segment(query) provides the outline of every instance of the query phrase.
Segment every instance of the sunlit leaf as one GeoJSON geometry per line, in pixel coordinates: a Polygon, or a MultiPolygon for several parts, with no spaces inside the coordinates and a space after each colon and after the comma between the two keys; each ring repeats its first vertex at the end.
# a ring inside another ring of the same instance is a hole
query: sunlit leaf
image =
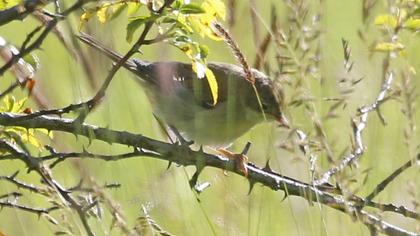
{"type": "Polygon", "coordinates": [[[213,105],[216,105],[218,100],[218,84],[214,74],[213,73],[209,68],[206,68],[205,70],[205,74],[209,85],[213,100],[213,105]]]}
{"type": "Polygon", "coordinates": [[[25,104],[27,100],[27,98],[24,98],[20,100],[16,102],[15,101],[13,108],[10,112],[17,113],[21,113],[19,112],[23,111],[24,108],[23,107],[25,104]]]}
{"type": "Polygon", "coordinates": [[[99,22],[104,23],[107,21],[108,17],[108,12],[109,8],[111,5],[111,3],[104,3],[103,5],[99,7],[99,9],[96,14],[97,14],[97,15],[99,22]]]}
{"type": "Polygon", "coordinates": [[[209,15],[214,15],[221,18],[223,20],[225,20],[226,12],[225,6],[222,0],[205,0],[202,5],[202,8],[207,10],[205,11],[208,12],[209,15]]]}
{"type": "Polygon", "coordinates": [[[12,111],[15,103],[15,98],[12,96],[8,96],[7,94],[3,100],[3,101],[5,104],[5,111],[10,112],[12,111]]]}
{"type": "Polygon", "coordinates": [[[211,26],[211,22],[206,22],[207,19],[205,18],[198,19],[193,17],[189,17],[189,22],[190,20],[191,25],[198,34],[203,37],[207,36],[208,37],[213,40],[217,41],[221,41],[223,39],[217,35],[213,30],[211,26]]]}
{"type": "Polygon", "coordinates": [[[405,48],[403,44],[396,42],[397,43],[384,42],[380,42],[382,43],[377,43],[374,49],[377,51],[382,51],[386,52],[393,51],[399,51],[404,49],[405,48]]]}
{"type": "Polygon", "coordinates": [[[417,19],[411,18],[407,20],[404,23],[404,27],[408,29],[413,30],[415,31],[420,29],[420,19],[417,19]]]}
{"type": "Polygon", "coordinates": [[[393,28],[395,28],[397,26],[398,22],[397,18],[394,16],[386,14],[382,15],[380,15],[375,18],[374,22],[376,25],[383,26],[387,26],[393,28]]]}
{"type": "Polygon", "coordinates": [[[2,10],[13,7],[17,5],[22,1],[20,0],[0,0],[0,10],[2,10]]]}
{"type": "Polygon", "coordinates": [[[199,48],[200,58],[203,59],[207,58],[209,52],[209,48],[205,45],[199,45],[199,48]]]}
{"type": "Polygon", "coordinates": [[[81,30],[83,28],[84,24],[88,22],[93,15],[94,17],[94,11],[90,10],[86,10],[80,17],[79,22],[80,20],[79,25],[79,30],[81,30]]]}
{"type": "Polygon", "coordinates": [[[127,3],[128,7],[127,11],[127,15],[130,16],[136,13],[139,9],[141,5],[139,2],[131,2],[127,3]]]}
{"type": "Polygon", "coordinates": [[[112,13],[110,21],[111,20],[112,20],[118,17],[123,11],[127,6],[128,5],[123,2],[115,4],[114,4],[111,9],[112,9],[112,13]]]}

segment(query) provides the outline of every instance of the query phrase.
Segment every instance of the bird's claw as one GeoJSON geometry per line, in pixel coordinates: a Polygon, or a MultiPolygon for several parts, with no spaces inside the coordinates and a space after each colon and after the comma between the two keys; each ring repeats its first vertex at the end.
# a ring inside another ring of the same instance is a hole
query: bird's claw
{"type": "Polygon", "coordinates": [[[217,149],[218,152],[225,157],[226,157],[235,161],[236,161],[237,167],[244,175],[246,178],[248,175],[248,171],[246,165],[248,158],[244,153],[234,153],[225,149],[221,148],[217,149]]]}

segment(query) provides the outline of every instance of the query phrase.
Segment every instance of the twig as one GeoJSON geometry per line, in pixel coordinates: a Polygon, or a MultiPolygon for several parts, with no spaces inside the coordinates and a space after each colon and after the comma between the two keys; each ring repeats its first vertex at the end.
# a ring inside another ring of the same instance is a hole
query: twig
{"type": "Polygon", "coordinates": [[[92,1],[94,0],[79,0],[75,3],[69,8],[62,13],[62,16],[56,16],[50,20],[36,40],[31,44],[26,47],[19,52],[19,54],[15,55],[5,64],[0,68],[0,76],[1,76],[12,66],[22,58],[34,50],[40,47],[43,42],[50,32],[50,31],[54,29],[58,22],[64,19],[68,15],[72,12],[78,9],[86,3],[87,2],[92,1]]]}
{"type": "MultiPolygon", "coordinates": [[[[365,199],[366,202],[368,202],[372,201],[374,197],[376,197],[379,193],[383,191],[388,184],[390,183],[397,177],[407,169],[414,165],[417,162],[414,160],[410,160],[397,169],[390,175],[381,182],[376,187],[365,199]]],[[[420,154],[418,154],[417,157],[417,161],[420,161],[420,154]]]]}
{"type": "Polygon", "coordinates": [[[1,26],[10,22],[14,20],[23,20],[26,16],[34,11],[40,7],[47,5],[50,1],[46,0],[26,0],[16,5],[16,6],[0,11],[0,26],[1,26]]]}
{"type": "Polygon", "coordinates": [[[330,169],[322,175],[322,177],[314,182],[315,185],[321,185],[328,182],[329,178],[339,172],[352,163],[359,157],[364,153],[364,147],[362,139],[362,134],[367,124],[367,120],[370,112],[375,110],[385,101],[387,92],[390,90],[392,82],[394,78],[394,72],[389,72],[386,78],[383,82],[382,87],[377,97],[374,102],[370,105],[359,109],[360,116],[358,125],[354,123],[354,132],[355,146],[353,151],[342,159],[339,164],[330,169]]]}
{"type": "Polygon", "coordinates": [[[26,153],[17,146],[7,141],[0,139],[0,150],[4,150],[14,155],[20,160],[25,163],[29,171],[35,170],[41,177],[43,181],[57,192],[65,204],[76,211],[86,231],[89,236],[93,236],[94,235],[88,223],[86,214],[83,210],[83,206],[78,203],[70,194],[71,193],[66,190],[53,178],[49,169],[42,165],[41,161],[34,157],[33,157],[26,153]]]}

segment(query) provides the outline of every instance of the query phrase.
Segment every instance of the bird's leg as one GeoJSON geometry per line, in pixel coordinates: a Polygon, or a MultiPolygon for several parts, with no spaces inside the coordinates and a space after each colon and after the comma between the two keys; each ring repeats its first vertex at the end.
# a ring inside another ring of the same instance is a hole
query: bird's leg
{"type": "Polygon", "coordinates": [[[248,175],[248,171],[246,166],[248,159],[248,158],[246,155],[249,150],[251,144],[252,143],[248,142],[241,153],[234,153],[226,149],[222,148],[217,149],[218,152],[225,157],[236,161],[237,165],[237,167],[244,175],[246,178],[248,175]]]}

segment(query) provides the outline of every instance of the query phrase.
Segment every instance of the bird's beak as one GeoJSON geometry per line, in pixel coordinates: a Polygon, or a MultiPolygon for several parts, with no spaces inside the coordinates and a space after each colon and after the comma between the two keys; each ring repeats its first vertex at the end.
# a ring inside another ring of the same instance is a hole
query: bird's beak
{"type": "Polygon", "coordinates": [[[280,127],[284,127],[288,129],[290,129],[289,121],[286,118],[282,113],[280,116],[276,117],[276,119],[278,122],[280,127]]]}

